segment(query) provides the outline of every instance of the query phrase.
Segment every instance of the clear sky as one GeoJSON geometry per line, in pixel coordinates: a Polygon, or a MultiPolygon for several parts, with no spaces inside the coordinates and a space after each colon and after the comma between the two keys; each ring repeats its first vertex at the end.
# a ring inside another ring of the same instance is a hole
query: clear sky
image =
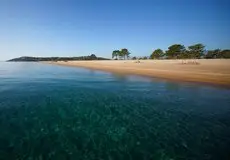
{"type": "Polygon", "coordinates": [[[110,57],[113,50],[124,48],[128,48],[133,56],[149,56],[154,49],[159,48],[166,50],[169,45],[179,43],[186,45],[197,43],[201,43],[205,44],[207,49],[222,48],[230,48],[230,0],[0,0],[0,60],[4,60],[21,56],[73,56],[88,55],[93,53],[99,56],[110,57]]]}

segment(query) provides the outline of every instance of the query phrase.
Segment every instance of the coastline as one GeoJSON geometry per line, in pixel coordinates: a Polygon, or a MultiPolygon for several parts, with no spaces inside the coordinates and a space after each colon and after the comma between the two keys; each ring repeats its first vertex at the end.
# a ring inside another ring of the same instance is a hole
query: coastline
{"type": "Polygon", "coordinates": [[[89,61],[71,61],[65,62],[61,61],[55,62],[41,62],[45,63],[57,65],[77,67],[81,67],[91,69],[106,71],[123,74],[127,74],[145,76],[153,78],[161,78],[175,81],[194,82],[218,85],[223,86],[230,87],[230,59],[200,59],[196,61],[200,64],[196,64],[188,63],[193,60],[187,60],[187,64],[183,64],[181,60],[142,60],[138,64],[136,60],[121,60],[89,61]]]}

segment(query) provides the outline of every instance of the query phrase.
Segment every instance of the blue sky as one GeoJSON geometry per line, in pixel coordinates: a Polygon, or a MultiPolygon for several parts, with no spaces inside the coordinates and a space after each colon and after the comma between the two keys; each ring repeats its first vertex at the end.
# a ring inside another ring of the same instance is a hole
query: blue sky
{"type": "Polygon", "coordinates": [[[110,57],[113,50],[124,48],[128,48],[133,56],[149,56],[154,49],[159,48],[166,50],[169,45],[177,43],[183,44],[187,46],[196,43],[204,43],[207,49],[222,48],[230,48],[230,2],[227,0],[0,0],[0,60],[4,60],[21,56],[73,56],[88,55],[93,53],[99,56],[110,57]]]}

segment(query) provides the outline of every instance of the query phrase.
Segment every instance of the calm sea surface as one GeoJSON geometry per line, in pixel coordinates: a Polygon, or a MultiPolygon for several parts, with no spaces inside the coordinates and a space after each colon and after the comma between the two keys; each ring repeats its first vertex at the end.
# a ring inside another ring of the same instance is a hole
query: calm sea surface
{"type": "Polygon", "coordinates": [[[8,63],[0,62],[0,160],[18,159],[39,160],[89,160],[93,159],[102,160],[124,160],[140,159],[148,160],[152,159],[157,160],[230,160],[230,90],[220,88],[189,83],[173,82],[156,79],[149,79],[136,76],[124,76],[106,72],[95,71],[86,69],[57,66],[35,63],[8,63]]]}

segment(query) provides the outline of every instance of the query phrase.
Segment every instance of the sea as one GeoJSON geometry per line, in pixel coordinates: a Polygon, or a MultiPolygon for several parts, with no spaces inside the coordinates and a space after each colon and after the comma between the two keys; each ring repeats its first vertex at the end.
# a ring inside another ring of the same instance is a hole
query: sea
{"type": "Polygon", "coordinates": [[[132,75],[124,75],[82,68],[58,66],[40,63],[0,62],[0,160],[230,160],[230,89],[209,85],[185,82],[178,82],[155,78],[149,78],[132,75]]]}

